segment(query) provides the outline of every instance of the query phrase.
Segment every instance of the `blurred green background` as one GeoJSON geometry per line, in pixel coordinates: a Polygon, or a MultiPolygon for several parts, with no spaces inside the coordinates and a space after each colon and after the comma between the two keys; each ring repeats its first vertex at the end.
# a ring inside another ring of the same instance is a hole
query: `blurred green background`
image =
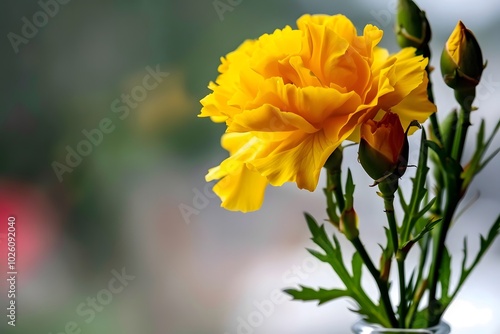
{"type": "MultiPolygon", "coordinates": [[[[301,212],[309,211],[321,219],[323,215],[322,182],[314,194],[297,190],[294,185],[269,190],[262,210],[247,215],[223,211],[204,181],[205,172],[227,156],[218,144],[225,127],[197,117],[200,107],[199,100],[208,93],[207,84],[216,78],[220,57],[235,49],[242,41],[291,24],[303,13],[346,13],[360,30],[367,23],[374,23],[386,31],[382,45],[396,52],[392,29],[395,1],[342,1],[156,0],[19,1],[7,0],[0,4],[1,55],[0,172],[0,244],[3,256],[7,216],[17,216],[17,327],[9,327],[3,311],[0,333],[70,333],[76,328],[83,333],[251,334],[347,333],[356,316],[346,309],[353,306],[347,301],[320,306],[287,301],[269,306],[265,301],[278,290],[299,283],[329,287],[338,282],[327,269],[311,261],[303,247],[311,246],[301,212]],[[113,277],[125,271],[129,278],[120,289],[110,293],[113,277]]],[[[472,121],[487,117],[489,130],[500,115],[500,45],[498,41],[500,6],[493,0],[476,5],[466,1],[418,2],[427,13],[433,29],[434,67],[449,33],[460,18],[474,31],[489,62],[476,103],[480,108],[472,121]]],[[[500,296],[498,264],[500,249],[497,243],[472,278],[448,316],[457,333],[500,333],[500,296]],[[463,321],[464,313],[473,320],[463,321]]],[[[498,172],[500,165],[498,158],[478,178],[470,197],[480,192],[480,200],[464,214],[449,249],[460,255],[463,234],[474,240],[498,213],[498,172]]],[[[366,176],[360,172],[354,151],[349,158],[357,180],[361,220],[380,210],[366,176]]],[[[439,111],[444,114],[454,106],[451,92],[442,84],[437,70],[433,75],[439,111]]],[[[372,249],[376,252],[378,239],[383,240],[379,222],[361,228],[373,235],[372,249]]],[[[0,300],[4,311],[7,304],[6,283],[2,278],[0,300]]],[[[6,258],[1,257],[1,277],[6,273],[6,258]]]]}

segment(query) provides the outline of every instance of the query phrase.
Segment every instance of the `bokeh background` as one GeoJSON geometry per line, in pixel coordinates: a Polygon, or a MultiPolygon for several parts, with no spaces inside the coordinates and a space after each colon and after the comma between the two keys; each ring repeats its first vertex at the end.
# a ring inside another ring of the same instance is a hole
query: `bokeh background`
{"type": "MultiPolygon", "coordinates": [[[[243,41],[291,24],[303,13],[343,13],[352,19],[360,31],[367,22],[386,30],[382,45],[396,52],[393,30],[395,1],[377,0],[328,1],[284,0],[265,1],[233,0],[128,0],[75,0],[54,6],[54,1],[5,0],[0,3],[1,58],[0,169],[1,322],[0,333],[61,333],[272,334],[347,334],[357,316],[347,310],[354,305],[345,299],[317,307],[314,303],[292,302],[279,291],[300,284],[329,287],[339,283],[330,269],[314,261],[304,249],[313,246],[301,214],[306,210],[321,220],[325,217],[321,178],[317,192],[300,191],[293,185],[268,189],[261,211],[245,214],[224,211],[204,180],[205,172],[227,156],[218,143],[224,127],[196,117],[209,80],[215,80],[220,57],[237,47],[243,41]],[[17,327],[6,326],[5,236],[8,215],[17,216],[17,327]],[[29,37],[12,44],[12,34],[23,35],[23,26],[35,19],[41,27],[24,30],[29,37]],[[69,158],[73,166],[67,165],[68,151],[82,149],[86,156],[69,158]],[[122,274],[121,289],[110,290],[109,283],[122,274]],[[94,133],[94,144],[85,147],[86,133],[94,133]],[[57,162],[68,167],[55,173],[57,162]],[[227,7],[225,12],[215,10],[215,4],[227,7]],[[94,130],[103,128],[108,131],[100,136],[94,130]],[[151,89],[142,88],[149,74],[148,84],[151,89]],[[124,102],[132,92],[137,98],[124,102]],[[150,76],[155,69],[162,73],[150,76]]],[[[417,3],[426,10],[433,29],[432,64],[436,67],[443,44],[459,19],[475,32],[489,63],[478,91],[473,124],[485,117],[489,131],[500,116],[500,6],[497,1],[422,0],[417,3]]],[[[446,316],[456,333],[500,334],[500,245],[497,241],[471,278],[446,316]]],[[[462,238],[467,235],[472,249],[477,248],[478,233],[484,232],[498,214],[500,201],[498,173],[500,166],[498,157],[478,176],[465,201],[472,203],[459,219],[448,242],[456,266],[461,259],[462,238]]],[[[356,161],[356,151],[346,150],[346,164],[352,168],[357,186],[356,205],[368,249],[378,251],[377,243],[384,242],[382,206],[356,161]]],[[[432,75],[439,112],[443,116],[454,107],[452,92],[443,85],[438,70],[432,75]]],[[[409,191],[410,170],[400,182],[409,191]]],[[[415,163],[418,149],[414,144],[410,157],[415,163]]],[[[474,153],[471,140],[466,155],[474,153]]],[[[344,244],[346,255],[353,250],[344,244]]]]}

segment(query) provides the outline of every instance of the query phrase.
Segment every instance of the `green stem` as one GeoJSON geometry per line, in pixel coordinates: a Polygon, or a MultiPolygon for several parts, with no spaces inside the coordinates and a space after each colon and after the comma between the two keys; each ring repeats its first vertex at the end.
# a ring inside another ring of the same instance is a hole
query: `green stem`
{"type": "MultiPolygon", "coordinates": [[[[338,218],[335,212],[337,208],[340,214],[345,208],[345,199],[342,186],[341,179],[342,148],[339,148],[333,152],[326,165],[327,173],[327,186],[326,190],[327,202],[327,210],[330,220],[334,220],[338,218]],[[333,195],[336,202],[334,208],[333,195]]],[[[386,327],[390,326],[397,327],[398,323],[394,313],[389,295],[387,282],[383,281],[380,276],[380,272],[376,268],[373,263],[359,237],[356,237],[350,240],[353,245],[360,255],[364,263],[373,277],[379,289],[381,299],[386,315],[387,319],[381,319],[378,317],[380,324],[386,327]]],[[[357,296],[364,299],[367,298],[362,290],[357,296]]]]}
{"type": "Polygon", "coordinates": [[[345,202],[341,181],[341,171],[339,170],[328,170],[329,176],[331,179],[332,190],[334,194],[336,199],[339,212],[343,211],[345,207],[345,202]]]}
{"type": "Polygon", "coordinates": [[[431,265],[430,272],[429,304],[428,307],[429,325],[432,326],[438,323],[442,312],[441,308],[436,297],[437,287],[439,279],[440,269],[442,263],[444,252],[446,247],[445,242],[455,211],[461,198],[454,186],[450,186],[449,182],[447,185],[447,205],[445,209],[445,214],[438,230],[438,238],[435,240],[433,252],[433,261],[431,265]]]}
{"type": "MultiPolygon", "coordinates": [[[[461,173],[453,172],[449,171],[449,173],[445,173],[445,187],[447,196],[443,219],[438,230],[438,236],[435,240],[433,252],[433,260],[429,274],[430,285],[429,292],[429,298],[428,317],[430,325],[435,325],[439,320],[442,314],[443,310],[436,297],[437,288],[442,261],[446,247],[445,242],[456,209],[465,191],[461,190],[463,181],[461,173]]],[[[475,96],[475,88],[461,91],[455,89],[455,97],[461,108],[459,115],[458,127],[455,133],[451,154],[451,159],[455,160],[456,163],[460,164],[462,157],[468,130],[470,123],[470,114],[472,110],[472,102],[475,96]]]]}
{"type": "Polygon", "coordinates": [[[415,282],[417,282],[412,297],[412,301],[407,314],[406,327],[411,328],[417,311],[421,301],[424,292],[425,292],[428,283],[428,279],[422,281],[424,269],[426,263],[428,250],[429,250],[430,236],[424,236],[423,244],[421,248],[421,254],[419,262],[417,278],[415,282]]]}
{"type": "Polygon", "coordinates": [[[357,237],[351,240],[353,245],[362,258],[364,263],[373,277],[379,289],[380,295],[381,300],[386,313],[392,327],[394,328],[398,327],[398,321],[395,315],[392,307],[392,303],[389,296],[388,284],[381,279],[379,270],[377,270],[372,261],[360,239],[357,237]]]}
{"type": "Polygon", "coordinates": [[[457,130],[455,134],[455,139],[453,144],[452,153],[452,158],[456,160],[460,164],[463,152],[468,129],[470,125],[470,114],[472,110],[472,101],[474,100],[475,92],[475,88],[470,91],[455,91],[455,96],[461,107],[461,110],[459,114],[459,122],[457,130]]]}
{"type": "Polygon", "coordinates": [[[405,277],[405,264],[404,266],[405,256],[399,251],[399,246],[398,229],[394,211],[394,194],[383,193],[384,201],[384,206],[390,230],[393,246],[398,267],[399,281],[400,298],[399,313],[399,326],[403,329],[405,325],[405,321],[407,310],[406,294],[405,277]]]}

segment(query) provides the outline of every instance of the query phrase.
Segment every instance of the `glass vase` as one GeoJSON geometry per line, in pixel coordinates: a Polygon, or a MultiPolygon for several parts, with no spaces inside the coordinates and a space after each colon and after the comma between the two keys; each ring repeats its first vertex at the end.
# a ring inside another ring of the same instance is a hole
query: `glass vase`
{"type": "Polygon", "coordinates": [[[450,326],[446,323],[442,321],[437,325],[433,327],[424,329],[406,329],[388,328],[384,328],[379,325],[375,324],[369,323],[363,320],[360,320],[354,324],[351,328],[354,334],[406,334],[410,333],[417,334],[450,334],[451,330],[450,326]]]}

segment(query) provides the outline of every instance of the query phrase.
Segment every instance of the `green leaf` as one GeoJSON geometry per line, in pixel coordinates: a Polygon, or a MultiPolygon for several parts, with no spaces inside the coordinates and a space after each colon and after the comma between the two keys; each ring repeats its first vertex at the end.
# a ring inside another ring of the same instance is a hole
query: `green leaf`
{"type": "MultiPolygon", "coordinates": [[[[467,269],[467,259],[468,255],[467,242],[467,237],[464,238],[463,252],[463,256],[461,270],[461,274],[456,288],[450,298],[448,303],[451,302],[458,292],[463,284],[470,274],[480,261],[485,254],[488,249],[493,243],[497,237],[500,233],[500,214],[492,225],[486,237],[480,235],[480,248],[474,260],[471,265],[467,269]]],[[[445,307],[448,305],[444,305],[445,307]]]]}
{"type": "Polygon", "coordinates": [[[352,174],[350,169],[348,169],[348,174],[346,182],[345,194],[346,198],[352,198],[354,193],[355,186],[353,181],[352,174]]]}
{"type": "Polygon", "coordinates": [[[476,174],[480,172],[500,151],[500,147],[499,147],[489,156],[485,159],[483,161],[480,166],[476,172],[476,174]]]}
{"type": "Polygon", "coordinates": [[[405,200],[402,191],[401,187],[398,187],[398,196],[400,200],[400,204],[404,212],[406,212],[408,209],[408,205],[405,200]]]}
{"type": "Polygon", "coordinates": [[[494,129],[488,139],[484,142],[485,124],[484,118],[481,122],[480,128],[477,135],[476,142],[476,147],[475,152],[472,157],[466,169],[463,174],[464,183],[464,187],[466,187],[471,183],[473,178],[500,152],[500,148],[498,148],[490,155],[485,159],[483,159],[486,152],[497,133],[500,129],[500,120],[496,125],[494,129]]]}
{"type": "Polygon", "coordinates": [[[455,178],[459,177],[462,170],[461,165],[455,160],[448,157],[446,151],[442,148],[438,146],[435,142],[430,141],[426,141],[426,145],[436,153],[439,159],[439,161],[443,170],[447,175],[451,175],[455,178]]]}
{"type": "Polygon", "coordinates": [[[327,236],[323,225],[319,226],[316,222],[313,217],[306,213],[305,216],[309,229],[313,237],[311,238],[314,242],[328,253],[334,252],[333,247],[327,236]]]}
{"type": "Polygon", "coordinates": [[[451,274],[451,257],[446,247],[444,250],[442,263],[440,269],[439,277],[439,281],[441,285],[441,293],[442,295],[440,300],[443,305],[447,305],[450,301],[451,297],[449,294],[449,286],[451,274]]]}
{"type": "Polygon", "coordinates": [[[426,180],[429,169],[427,166],[428,154],[428,149],[425,131],[423,129],[420,144],[420,152],[417,170],[415,177],[412,179],[413,187],[411,197],[407,205],[403,206],[405,214],[402,223],[401,242],[404,243],[408,241],[416,223],[420,216],[419,209],[423,200],[426,196],[427,192],[425,185],[426,180]]]}
{"type": "Polygon", "coordinates": [[[360,264],[357,257],[353,258],[353,278],[344,264],[340,244],[337,238],[334,235],[331,242],[325,231],[324,225],[319,226],[312,216],[305,214],[306,221],[312,234],[312,239],[324,252],[324,254],[315,250],[307,249],[310,253],[321,261],[329,264],[344,284],[347,290],[322,290],[316,291],[309,288],[304,288],[300,291],[291,289],[285,291],[298,299],[307,300],[318,300],[320,304],[329,300],[343,296],[350,296],[359,304],[360,312],[373,321],[379,323],[388,324],[387,319],[379,305],[375,305],[371,299],[366,294],[364,290],[361,286],[360,275],[355,274],[360,270],[360,264]]]}
{"type": "Polygon", "coordinates": [[[424,208],[414,215],[416,216],[412,217],[417,220],[424,216],[424,214],[425,214],[431,209],[434,204],[436,200],[436,198],[432,198],[424,207],[424,208]]]}
{"type": "Polygon", "coordinates": [[[430,140],[426,140],[425,143],[426,146],[434,151],[439,159],[439,160],[441,163],[445,162],[447,157],[445,152],[442,147],[441,147],[435,142],[430,140]]]}
{"type": "Polygon", "coordinates": [[[410,278],[409,278],[407,287],[407,294],[406,299],[407,301],[411,301],[412,300],[415,293],[416,287],[416,283],[419,283],[417,282],[415,283],[416,274],[416,270],[414,267],[411,272],[410,278]]]}
{"type": "Polygon", "coordinates": [[[352,262],[352,276],[354,280],[354,283],[360,288],[361,288],[361,284],[362,270],[363,260],[361,256],[358,252],[353,253],[352,262]]]}
{"type": "Polygon", "coordinates": [[[312,255],[318,259],[323,262],[328,262],[327,257],[323,254],[317,251],[307,248],[306,250],[312,255]]]}
{"type": "Polygon", "coordinates": [[[287,289],[283,291],[291,296],[292,296],[294,300],[311,301],[318,301],[318,306],[332,300],[344,297],[351,297],[350,293],[346,290],[334,289],[328,290],[321,288],[319,290],[315,290],[311,288],[300,285],[301,290],[293,289],[287,289]]]}
{"type": "Polygon", "coordinates": [[[435,227],[435,225],[439,223],[443,219],[439,219],[433,220],[431,217],[424,226],[422,230],[414,237],[402,245],[401,250],[407,254],[409,250],[413,245],[414,244],[421,239],[435,227]]]}
{"type": "Polygon", "coordinates": [[[313,237],[311,238],[326,254],[322,254],[316,251],[309,250],[310,253],[322,261],[329,264],[334,270],[342,281],[347,285],[350,283],[351,279],[350,275],[345,266],[343,260],[340,244],[335,236],[333,238],[333,245],[328,237],[325,230],[324,225],[318,226],[314,218],[307,214],[305,214],[306,220],[313,237]]]}
{"type": "Polygon", "coordinates": [[[394,246],[392,242],[391,233],[389,228],[385,227],[384,227],[387,243],[385,248],[383,248],[383,255],[387,258],[385,259],[390,259],[394,253],[394,246]]]}

